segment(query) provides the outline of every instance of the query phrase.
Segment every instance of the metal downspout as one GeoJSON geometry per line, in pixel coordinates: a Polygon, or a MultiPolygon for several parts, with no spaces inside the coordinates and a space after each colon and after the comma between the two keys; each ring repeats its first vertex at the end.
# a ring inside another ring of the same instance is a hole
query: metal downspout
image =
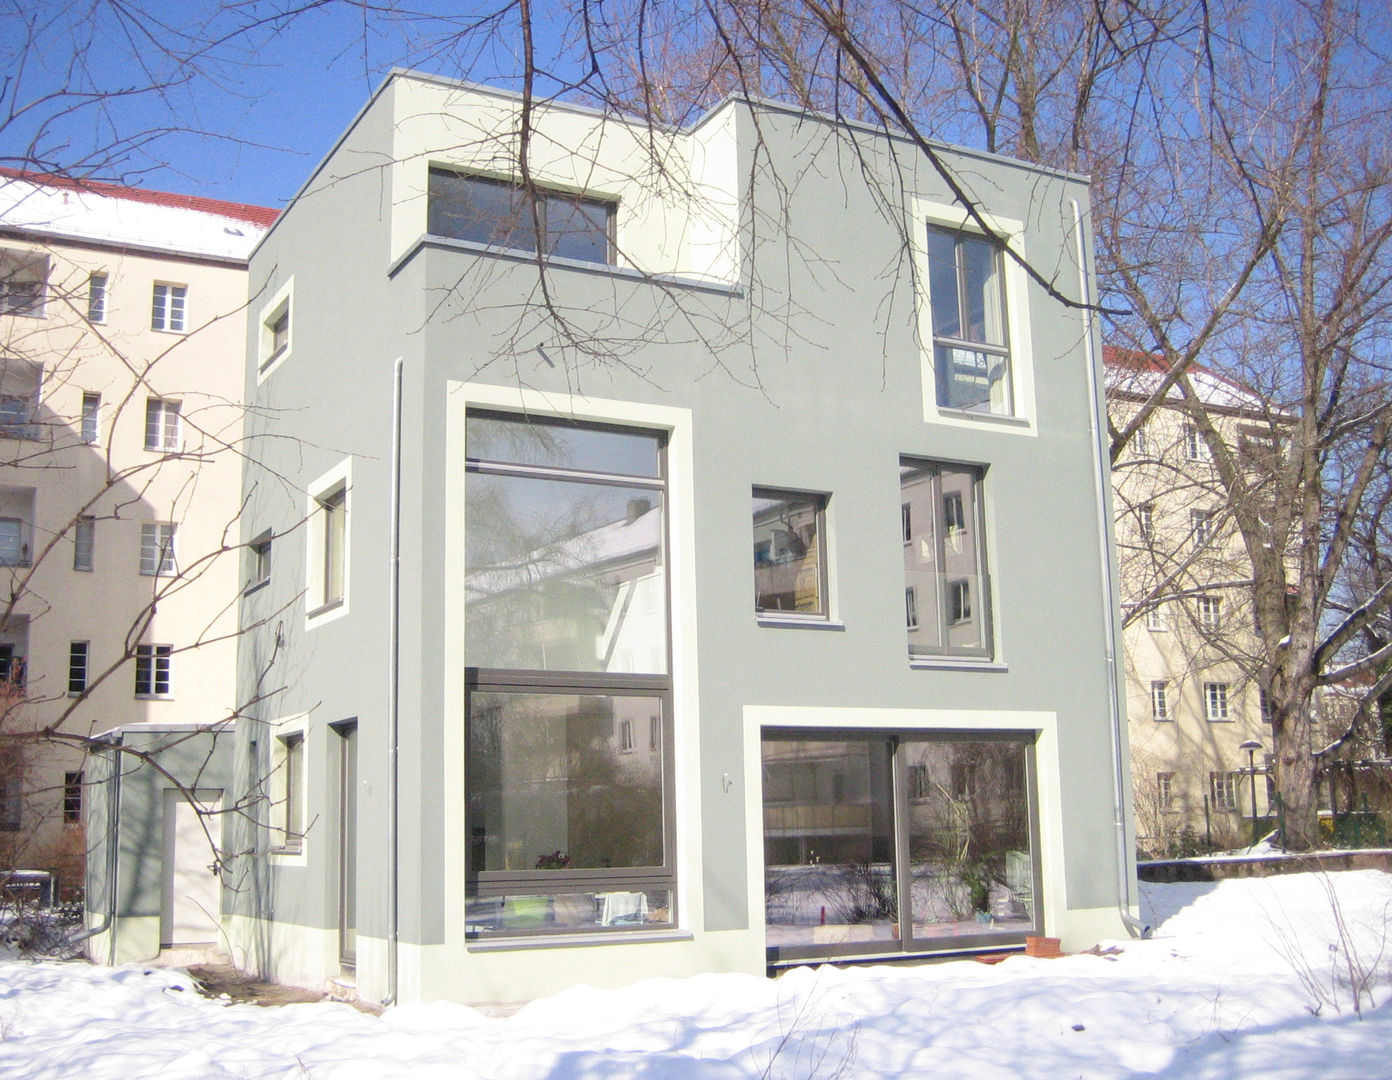
{"type": "Polygon", "coordinates": [[[108,947],[108,966],[114,966],[117,944],[115,926],[116,911],[118,902],[117,874],[119,863],[119,842],[121,778],[119,738],[112,745],[112,772],[107,782],[112,786],[108,801],[107,860],[108,902],[101,921],[96,925],[69,939],[68,945],[77,945],[111,929],[111,935],[108,947]]]}
{"type": "Polygon", "coordinates": [[[388,993],[381,1004],[392,1005],[398,1000],[399,884],[399,811],[398,804],[399,762],[399,688],[400,612],[399,586],[401,517],[400,502],[404,357],[397,357],[393,370],[393,395],[390,510],[389,592],[390,620],[388,730],[388,890],[389,894],[388,931],[388,993]]]}
{"type": "Polygon", "coordinates": [[[1111,482],[1110,465],[1102,450],[1101,388],[1094,337],[1095,332],[1093,302],[1087,273],[1088,251],[1082,213],[1078,200],[1070,200],[1073,210],[1084,327],[1084,346],[1089,378],[1090,428],[1095,465],[1094,484],[1104,605],[1105,649],[1112,760],[1113,804],[1118,910],[1124,925],[1133,936],[1145,937],[1151,929],[1131,914],[1130,859],[1126,832],[1125,781],[1128,764],[1123,757],[1122,717],[1119,702],[1119,681],[1116,649],[1117,629],[1115,615],[1118,599],[1115,592],[1113,553],[1109,542],[1107,490],[1111,482]]]}

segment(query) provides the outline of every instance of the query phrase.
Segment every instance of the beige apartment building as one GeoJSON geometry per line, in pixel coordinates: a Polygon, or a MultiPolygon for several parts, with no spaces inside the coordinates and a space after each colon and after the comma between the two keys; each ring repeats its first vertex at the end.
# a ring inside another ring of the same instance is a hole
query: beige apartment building
{"type": "MultiPolygon", "coordinates": [[[[1255,673],[1259,670],[1248,560],[1227,514],[1206,443],[1180,407],[1162,405],[1136,433],[1113,471],[1119,573],[1122,591],[1127,711],[1132,762],[1137,847],[1155,858],[1210,842],[1221,847],[1250,842],[1254,767],[1258,818],[1269,813],[1265,762],[1272,749],[1271,728],[1255,673]]],[[[1251,390],[1205,369],[1194,369],[1190,377],[1229,444],[1253,467],[1277,445],[1277,433],[1269,406],[1251,390]]],[[[1109,410],[1116,425],[1124,424],[1156,388],[1164,370],[1151,356],[1109,347],[1105,350],[1109,410]]]]}
{"type": "MultiPolygon", "coordinates": [[[[0,169],[0,574],[6,578],[0,620],[1,734],[47,731],[85,738],[140,724],[176,732],[226,719],[235,711],[236,598],[242,584],[237,519],[240,499],[244,317],[247,255],[276,215],[262,208],[108,185],[44,179],[0,169]]],[[[66,894],[80,885],[84,847],[82,821],[89,796],[86,751],[80,741],[0,739],[0,869],[52,869],[66,894]]]]}

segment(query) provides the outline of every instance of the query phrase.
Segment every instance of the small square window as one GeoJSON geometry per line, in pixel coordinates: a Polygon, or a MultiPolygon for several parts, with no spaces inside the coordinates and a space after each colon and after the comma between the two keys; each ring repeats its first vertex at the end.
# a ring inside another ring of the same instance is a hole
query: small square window
{"type": "Polygon", "coordinates": [[[82,399],[81,430],[81,438],[84,443],[95,444],[100,441],[101,425],[101,409],[102,401],[100,393],[90,392],[84,392],[82,399]]]}
{"type": "Polygon", "coordinates": [[[13,315],[35,317],[42,317],[44,313],[49,265],[46,257],[18,251],[0,251],[0,315],[13,315]]]}
{"type": "Polygon", "coordinates": [[[26,684],[26,661],[14,644],[4,643],[0,645],[0,686],[11,691],[22,691],[26,684]]]}
{"type": "Polygon", "coordinates": [[[753,549],[756,613],[823,619],[828,617],[825,533],[826,496],[755,488],[752,501],[753,549]]]}
{"type": "Polygon", "coordinates": [[[95,535],[95,518],[91,516],[80,516],[74,526],[74,543],[73,570],[89,572],[93,570],[95,535]]]}
{"type": "Polygon", "coordinates": [[[181,448],[181,402],[166,399],[150,398],[147,402],[145,434],[145,450],[167,453],[178,453],[181,448]]]}
{"type": "Polygon", "coordinates": [[[87,310],[87,322],[97,324],[106,322],[108,279],[108,274],[99,272],[90,274],[88,281],[87,310]]]}
{"type": "Polygon", "coordinates": [[[13,567],[24,567],[30,564],[30,547],[27,523],[17,518],[0,517],[0,566],[13,567]]]}
{"type": "Polygon", "coordinates": [[[72,641],[70,647],[67,692],[71,695],[79,695],[87,689],[89,658],[89,643],[85,641],[72,641]]]}
{"type": "Polygon", "coordinates": [[[150,576],[175,576],[178,571],[175,544],[177,524],[169,523],[146,522],[141,524],[140,574],[150,576]]]}
{"type": "Polygon", "coordinates": [[[162,697],[169,696],[171,692],[171,667],[172,645],[139,645],[136,650],[135,677],[135,693],[137,697],[162,697]]]}
{"type": "Polygon", "coordinates": [[[1172,719],[1169,706],[1168,695],[1168,684],[1166,680],[1152,680],[1150,685],[1152,716],[1153,720],[1160,721],[1166,721],[1172,719]]]}
{"type": "Polygon", "coordinates": [[[1230,720],[1228,704],[1229,684],[1220,682],[1204,682],[1204,695],[1206,719],[1211,722],[1221,722],[1230,720]]]}
{"type": "Polygon", "coordinates": [[[186,330],[186,312],[187,286],[165,283],[156,283],[153,288],[151,326],[152,330],[182,332],[186,330]]]}

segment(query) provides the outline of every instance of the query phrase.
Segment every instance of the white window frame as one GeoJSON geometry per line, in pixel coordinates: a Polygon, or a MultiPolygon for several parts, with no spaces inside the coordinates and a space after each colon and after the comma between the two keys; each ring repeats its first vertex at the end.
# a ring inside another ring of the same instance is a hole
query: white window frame
{"type": "Polygon", "coordinates": [[[291,357],[294,344],[296,314],[294,308],[294,276],[284,282],[258,313],[258,355],[257,378],[258,384],[291,357]],[[286,338],[283,347],[277,348],[274,326],[282,316],[287,319],[286,338]]]}
{"type": "Polygon", "coordinates": [[[306,865],[307,835],[311,817],[308,812],[308,798],[310,771],[310,747],[308,714],[299,713],[274,722],[270,725],[270,750],[266,783],[269,811],[270,853],[278,864],[306,865]]]}
{"type": "Polygon", "coordinates": [[[1174,719],[1169,703],[1168,680],[1151,680],[1150,686],[1151,704],[1151,716],[1155,722],[1170,721],[1174,719]]]}
{"type": "Polygon", "coordinates": [[[172,698],[172,664],[173,646],[159,642],[136,645],[134,656],[134,697],[144,700],[166,700],[172,698]],[[143,691],[139,665],[143,659],[148,665],[148,674],[143,691]],[[161,682],[165,689],[159,689],[161,682]]]}
{"type": "Polygon", "coordinates": [[[158,453],[178,453],[182,450],[183,422],[181,401],[162,397],[149,397],[146,404],[144,448],[148,451],[158,453]]]}
{"type": "Polygon", "coordinates": [[[1156,604],[1145,611],[1145,621],[1146,629],[1151,632],[1167,632],[1169,628],[1164,609],[1162,605],[1156,604]]]}
{"type": "Polygon", "coordinates": [[[1201,550],[1204,546],[1212,542],[1214,534],[1214,512],[1210,510],[1190,510],[1192,544],[1195,551],[1201,550]]]}
{"type": "Polygon", "coordinates": [[[151,299],[151,329],[158,332],[185,333],[188,325],[188,285],[181,283],[157,281],[153,284],[151,299]]]}
{"type": "Polygon", "coordinates": [[[1156,788],[1158,809],[1165,811],[1176,809],[1174,803],[1173,772],[1156,772],[1156,788]]]}
{"type": "Polygon", "coordinates": [[[311,629],[348,614],[351,589],[352,509],[352,460],[347,458],[315,479],[309,486],[305,509],[306,519],[306,628],[311,629]],[[326,530],[333,513],[326,514],[326,502],[331,503],[341,493],[342,497],[341,508],[341,595],[332,598],[327,593],[330,583],[326,578],[329,534],[326,530]]]}
{"type": "Polygon", "coordinates": [[[89,274],[88,283],[86,321],[92,324],[105,324],[107,317],[107,305],[109,285],[109,273],[102,271],[96,271],[89,274]]]}
{"type": "Polygon", "coordinates": [[[1234,772],[1214,770],[1209,772],[1209,780],[1211,807],[1214,811],[1232,811],[1237,809],[1238,774],[1234,772]]]}
{"type": "Polygon", "coordinates": [[[98,445],[101,440],[101,428],[102,398],[100,393],[87,391],[82,394],[82,409],[80,423],[80,438],[83,443],[91,445],[98,445]]]}
{"type": "Polygon", "coordinates": [[[74,535],[73,570],[81,572],[92,572],[94,568],[95,548],[95,516],[83,515],[78,517],[74,523],[74,535]]]}
{"type": "Polygon", "coordinates": [[[177,523],[165,522],[141,522],[140,571],[141,576],[173,577],[178,575],[177,547],[177,523]]]}
{"type": "Polygon", "coordinates": [[[1207,681],[1203,683],[1204,711],[1206,720],[1211,723],[1231,722],[1232,718],[1230,706],[1230,684],[1226,682],[1207,681]]]}
{"type": "Polygon", "coordinates": [[[1137,505],[1136,514],[1138,533],[1140,539],[1148,542],[1154,539],[1154,505],[1150,502],[1145,502],[1137,505]]]}
{"type": "Polygon", "coordinates": [[[963,208],[920,198],[907,199],[910,218],[905,224],[916,282],[923,410],[926,422],[978,429],[984,424],[998,426],[1002,431],[1033,435],[1035,419],[1034,373],[1030,327],[1028,276],[1011,251],[1028,260],[1024,222],[984,212],[980,215],[1004,246],[1000,253],[1004,292],[1006,339],[1009,344],[1009,366],[1008,375],[1013,411],[1009,416],[939,407],[937,403],[933,324],[929,292],[928,227],[959,230],[985,237],[963,208]]]}
{"type": "Polygon", "coordinates": [[[1188,461],[1202,463],[1209,463],[1212,459],[1209,447],[1196,424],[1185,423],[1182,430],[1183,448],[1183,457],[1188,461]]]}
{"type": "Polygon", "coordinates": [[[1221,597],[1209,595],[1202,595],[1197,598],[1197,615],[1200,628],[1209,631],[1217,631],[1221,624],[1221,597]]]}

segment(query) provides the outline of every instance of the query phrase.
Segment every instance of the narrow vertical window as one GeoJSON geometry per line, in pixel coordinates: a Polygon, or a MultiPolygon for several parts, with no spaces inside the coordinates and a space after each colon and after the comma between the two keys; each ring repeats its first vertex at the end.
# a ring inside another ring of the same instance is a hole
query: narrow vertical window
{"type": "Polygon", "coordinates": [[[346,521],[346,488],[340,487],[319,500],[322,522],[323,547],[322,552],[322,593],[320,599],[321,606],[340,602],[344,597],[346,521]]]}
{"type": "Polygon", "coordinates": [[[141,527],[140,574],[150,576],[173,576],[178,573],[175,546],[177,524],[171,523],[145,522],[141,527]]]}
{"type": "Polygon", "coordinates": [[[303,732],[294,732],[278,738],[278,761],[275,769],[280,789],[279,814],[280,850],[289,853],[297,853],[302,849],[304,829],[304,806],[303,773],[305,758],[303,732]]]}
{"type": "Polygon", "coordinates": [[[1210,792],[1213,811],[1231,811],[1236,809],[1237,774],[1230,772],[1211,771],[1210,776],[1210,792]]]}
{"type": "Polygon", "coordinates": [[[246,590],[250,591],[266,583],[270,580],[272,552],[272,534],[268,531],[251,541],[248,547],[248,565],[246,590]]]}
{"type": "Polygon", "coordinates": [[[108,274],[98,272],[90,275],[88,282],[87,309],[87,320],[91,323],[100,324],[106,321],[108,274]]]}
{"type": "Polygon", "coordinates": [[[73,570],[92,572],[94,559],[95,525],[95,518],[91,516],[80,516],[74,525],[74,543],[73,570]]]}
{"type": "Polygon", "coordinates": [[[1139,505],[1136,512],[1139,537],[1143,540],[1148,541],[1154,537],[1153,518],[1154,511],[1152,503],[1147,502],[1139,505]]]}
{"type": "Polygon", "coordinates": [[[80,824],[83,817],[83,797],[84,775],[82,771],[69,771],[64,774],[63,810],[63,820],[65,824],[80,824]]]}
{"type": "Polygon", "coordinates": [[[1207,721],[1216,722],[1229,720],[1228,697],[1229,687],[1227,683],[1213,682],[1205,682],[1204,687],[1205,708],[1207,721]]]}
{"type": "Polygon", "coordinates": [[[68,676],[68,694],[73,695],[79,695],[87,688],[89,656],[89,641],[71,641],[70,646],[68,676]]]}
{"type": "Polygon", "coordinates": [[[1209,543],[1213,536],[1213,512],[1197,510],[1190,512],[1193,549],[1197,551],[1209,543]]]}
{"type": "Polygon", "coordinates": [[[1166,680],[1153,680],[1150,685],[1151,691],[1152,719],[1162,721],[1171,719],[1168,700],[1168,685],[1166,680]]]}
{"type": "Polygon", "coordinates": [[[101,394],[93,392],[84,392],[82,400],[81,429],[81,438],[84,443],[95,444],[100,441],[101,419],[101,394]]]}
{"type": "Polygon", "coordinates": [[[1157,801],[1159,809],[1168,810],[1173,808],[1173,772],[1160,772],[1156,774],[1157,794],[1157,801]]]}
{"type": "Polygon", "coordinates": [[[928,227],[929,296],[933,326],[937,405],[941,408],[971,410],[1003,415],[1012,414],[1010,359],[1006,326],[1005,292],[1000,249],[984,238],[948,228],[928,227]]]}
{"type": "Polygon", "coordinates": [[[1212,596],[1199,596],[1198,601],[1198,620],[1201,628],[1210,631],[1216,631],[1220,625],[1221,598],[1212,596]]]}
{"type": "Polygon", "coordinates": [[[186,329],[186,304],[187,290],[186,286],[166,283],[156,283],[153,288],[151,328],[155,330],[182,332],[186,329]]]}

